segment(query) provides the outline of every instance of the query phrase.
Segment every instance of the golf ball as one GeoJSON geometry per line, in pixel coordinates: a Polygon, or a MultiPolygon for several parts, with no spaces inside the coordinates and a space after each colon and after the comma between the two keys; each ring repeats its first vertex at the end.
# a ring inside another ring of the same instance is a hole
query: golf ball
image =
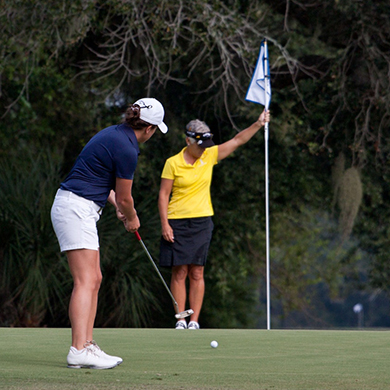
{"type": "Polygon", "coordinates": [[[218,342],[214,340],[215,341],[212,341],[210,345],[211,345],[212,348],[217,348],[218,346],[218,342]]]}

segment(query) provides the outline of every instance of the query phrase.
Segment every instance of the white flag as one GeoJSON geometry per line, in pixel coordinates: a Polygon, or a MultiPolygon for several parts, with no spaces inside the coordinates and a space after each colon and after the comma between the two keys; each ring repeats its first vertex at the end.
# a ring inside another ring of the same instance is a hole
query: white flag
{"type": "Polygon", "coordinates": [[[269,105],[271,98],[271,90],[269,72],[268,55],[268,51],[265,39],[261,44],[260,51],[256,66],[245,99],[252,102],[257,103],[262,105],[268,110],[269,105]]]}

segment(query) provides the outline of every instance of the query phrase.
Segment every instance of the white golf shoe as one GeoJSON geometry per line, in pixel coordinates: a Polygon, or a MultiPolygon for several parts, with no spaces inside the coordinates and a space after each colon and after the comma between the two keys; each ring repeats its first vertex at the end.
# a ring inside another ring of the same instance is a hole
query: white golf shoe
{"type": "Polygon", "coordinates": [[[85,348],[80,351],[71,346],[67,358],[68,368],[79,368],[102,369],[109,369],[113,368],[119,364],[112,359],[105,358],[104,356],[101,356],[97,353],[91,348],[85,348]]]}
{"type": "Polygon", "coordinates": [[[117,365],[121,364],[123,361],[123,359],[117,356],[114,356],[106,354],[97,344],[94,340],[93,340],[89,342],[89,345],[85,345],[85,348],[91,349],[95,354],[106,359],[108,359],[113,361],[117,363],[117,365]]]}
{"type": "Polygon", "coordinates": [[[176,326],[175,324],[175,329],[187,329],[187,324],[185,320],[181,320],[177,321],[176,326]]]}
{"type": "Polygon", "coordinates": [[[195,321],[190,321],[188,325],[188,329],[192,330],[196,330],[200,329],[199,323],[195,321]]]}

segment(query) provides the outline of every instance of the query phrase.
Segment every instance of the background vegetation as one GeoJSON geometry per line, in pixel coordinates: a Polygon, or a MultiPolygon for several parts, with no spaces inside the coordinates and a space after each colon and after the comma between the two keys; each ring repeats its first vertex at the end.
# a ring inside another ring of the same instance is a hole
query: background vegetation
{"type": "MultiPolygon", "coordinates": [[[[387,254],[390,246],[386,200],[389,196],[390,46],[390,7],[386,1],[326,0],[271,0],[155,1],[121,0],[31,1],[23,0],[1,0],[0,15],[0,326],[68,326],[67,306],[72,284],[64,255],[60,255],[50,220],[50,208],[56,189],[89,138],[104,127],[119,122],[126,105],[143,96],[154,96],[164,103],[169,135],[156,134],[142,149],[133,190],[142,225],[140,233],[152,254],[157,258],[160,233],[157,204],[160,173],[166,158],[183,148],[185,123],[196,117],[206,121],[214,131],[217,143],[226,141],[257,118],[262,108],[244,100],[262,37],[269,41],[272,91],[270,138],[270,213],[272,308],[272,327],[349,327],[358,324],[352,308],[358,302],[363,303],[366,326],[389,326],[388,301],[390,267],[387,254]]],[[[203,327],[265,327],[264,143],[262,133],[215,168],[212,189],[215,231],[206,272],[207,290],[202,318],[203,327]]],[[[97,325],[114,327],[173,326],[169,298],[134,238],[126,233],[108,205],[99,224],[104,279],[101,291],[97,325]]]]}

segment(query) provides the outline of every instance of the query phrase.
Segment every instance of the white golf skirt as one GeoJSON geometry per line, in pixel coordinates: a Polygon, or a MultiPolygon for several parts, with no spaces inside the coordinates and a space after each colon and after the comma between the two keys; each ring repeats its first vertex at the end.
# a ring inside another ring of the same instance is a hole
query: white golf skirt
{"type": "Polygon", "coordinates": [[[54,200],[51,211],[51,216],[53,227],[59,243],[61,252],[78,249],[86,249],[99,250],[99,241],[97,227],[97,223],[101,214],[102,208],[94,202],[79,196],[71,192],[59,189],[54,200]]]}

